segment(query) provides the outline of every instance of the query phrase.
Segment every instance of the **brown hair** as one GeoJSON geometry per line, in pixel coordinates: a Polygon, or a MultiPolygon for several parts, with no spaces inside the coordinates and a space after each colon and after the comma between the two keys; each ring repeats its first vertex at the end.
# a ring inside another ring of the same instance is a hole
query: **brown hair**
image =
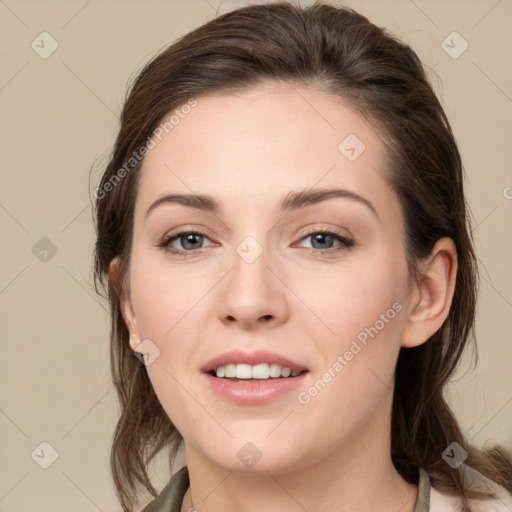
{"type": "Polygon", "coordinates": [[[182,439],[159,402],[144,367],[129,348],[129,335],[120,311],[120,299],[128,290],[127,272],[129,265],[133,231],[133,216],[141,159],[132,157],[139,153],[164,117],[193,98],[219,92],[242,90],[269,80],[305,85],[319,84],[323,91],[338,95],[374,124],[388,151],[388,179],[400,200],[406,223],[405,236],[410,275],[414,277],[416,261],[427,256],[441,236],[453,238],[458,254],[458,270],[455,293],[448,318],[443,325],[427,342],[415,348],[401,348],[397,364],[392,414],[392,460],[398,472],[411,483],[417,483],[417,467],[426,469],[435,488],[463,497],[464,510],[470,510],[468,499],[492,496],[472,489],[463,472],[443,461],[442,452],[455,441],[469,453],[465,463],[512,492],[512,464],[509,454],[501,447],[484,450],[469,444],[443,396],[443,388],[453,373],[474,328],[477,276],[476,262],[463,190],[463,170],[459,151],[447,119],[415,51],[355,11],[320,3],[304,8],[282,3],[250,6],[224,14],[183,36],[147,64],[137,77],[124,104],[119,132],[112,155],[95,194],[97,238],[95,254],[95,285],[107,290],[111,311],[111,371],[122,411],[112,440],[111,465],[116,490],[124,511],[128,512],[136,502],[141,485],[156,496],[147,471],[150,461],[164,448],[169,448],[171,465],[182,439]],[[119,256],[121,285],[119,294],[108,279],[109,263],[119,256]]]}

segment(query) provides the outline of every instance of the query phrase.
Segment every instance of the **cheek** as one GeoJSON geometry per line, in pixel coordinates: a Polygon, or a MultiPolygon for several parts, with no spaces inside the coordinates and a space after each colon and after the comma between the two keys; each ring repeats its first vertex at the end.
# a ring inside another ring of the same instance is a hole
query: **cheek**
{"type": "Polygon", "coordinates": [[[289,276],[290,285],[311,314],[306,315],[311,326],[316,323],[316,337],[312,331],[308,333],[319,341],[325,340],[326,346],[332,350],[341,350],[360,334],[363,340],[368,329],[376,328],[392,340],[402,324],[397,309],[403,309],[408,288],[405,257],[397,250],[393,253],[384,249],[379,249],[338,264],[323,266],[312,266],[305,277],[303,273],[289,276]]]}
{"type": "Polygon", "coordinates": [[[134,252],[130,277],[130,284],[132,295],[132,302],[136,316],[141,336],[152,339],[157,343],[163,344],[163,350],[175,332],[180,330],[190,319],[190,315],[197,315],[199,301],[208,289],[208,280],[194,272],[184,266],[171,268],[164,258],[156,258],[152,255],[140,251],[139,255],[134,252]]]}
{"type": "Polygon", "coordinates": [[[191,397],[187,392],[190,388],[191,377],[198,370],[193,365],[197,345],[204,341],[204,329],[200,327],[207,321],[205,314],[211,315],[211,297],[208,293],[217,279],[211,270],[202,272],[191,271],[190,266],[176,266],[171,269],[165,260],[159,262],[155,257],[142,251],[133,254],[130,272],[130,286],[133,304],[141,339],[148,339],[158,347],[159,355],[147,368],[148,375],[161,404],[179,431],[186,430],[186,425],[198,421],[204,421],[204,410],[191,406],[191,397]]]}
{"type": "Polygon", "coordinates": [[[314,343],[311,347],[313,353],[322,355],[316,361],[312,378],[302,390],[299,402],[307,406],[309,412],[317,411],[320,417],[325,410],[331,410],[333,422],[339,427],[346,419],[347,412],[351,411],[351,416],[356,422],[359,413],[361,421],[376,406],[388,389],[392,387],[395,366],[401,344],[401,334],[404,326],[405,304],[408,289],[405,258],[397,251],[395,255],[375,254],[366,261],[360,260],[357,265],[348,265],[328,274],[317,272],[310,272],[308,283],[301,287],[299,281],[295,282],[297,293],[307,297],[308,306],[316,314],[308,316],[313,319],[305,324],[305,329],[316,323],[316,337],[313,329],[306,331],[314,343]]]}

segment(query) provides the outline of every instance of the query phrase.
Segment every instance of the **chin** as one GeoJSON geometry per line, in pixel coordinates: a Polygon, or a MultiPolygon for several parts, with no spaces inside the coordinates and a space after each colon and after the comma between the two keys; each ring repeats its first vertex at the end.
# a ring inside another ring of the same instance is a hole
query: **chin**
{"type": "Polygon", "coordinates": [[[201,452],[203,457],[211,461],[211,463],[227,471],[245,474],[268,476],[267,473],[277,474],[284,473],[300,469],[308,465],[313,454],[305,452],[303,445],[286,444],[280,439],[273,440],[265,439],[265,434],[260,434],[253,436],[247,435],[206,446],[201,442],[196,449],[201,452]]]}

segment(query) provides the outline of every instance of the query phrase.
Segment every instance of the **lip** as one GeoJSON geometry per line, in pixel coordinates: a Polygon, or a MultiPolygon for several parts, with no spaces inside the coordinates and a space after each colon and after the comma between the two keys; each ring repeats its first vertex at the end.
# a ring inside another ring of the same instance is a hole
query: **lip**
{"type": "Polygon", "coordinates": [[[226,401],[240,405],[259,405],[267,403],[294,390],[303,383],[308,372],[305,366],[278,354],[264,350],[255,351],[250,353],[237,350],[219,355],[208,362],[201,368],[206,384],[219,396],[226,401]],[[238,363],[243,363],[253,365],[264,363],[276,363],[289,368],[293,371],[301,371],[304,372],[295,377],[288,377],[270,378],[266,380],[230,380],[213,376],[210,372],[218,367],[238,363]]]}
{"type": "Polygon", "coordinates": [[[239,350],[236,350],[224,353],[208,361],[201,369],[202,372],[208,373],[220,366],[224,366],[228,364],[232,364],[243,363],[253,365],[265,363],[274,364],[278,364],[282,366],[290,368],[292,372],[307,370],[305,366],[278,354],[265,350],[259,350],[251,352],[246,352],[239,350]]]}
{"type": "Polygon", "coordinates": [[[225,400],[240,405],[261,405],[276,399],[281,396],[294,390],[304,382],[307,372],[305,372],[295,377],[281,378],[271,378],[267,380],[243,380],[233,381],[228,379],[215,377],[207,372],[203,374],[207,384],[215,393],[225,400]]]}

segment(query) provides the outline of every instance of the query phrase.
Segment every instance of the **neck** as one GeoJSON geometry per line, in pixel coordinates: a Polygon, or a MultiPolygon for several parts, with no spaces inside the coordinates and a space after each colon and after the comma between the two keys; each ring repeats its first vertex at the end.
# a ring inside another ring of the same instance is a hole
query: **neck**
{"type": "Polygon", "coordinates": [[[186,457],[190,480],[190,486],[183,501],[182,512],[188,511],[192,508],[199,512],[251,512],[257,510],[272,512],[295,512],[299,510],[321,512],[360,512],[370,510],[378,510],[382,512],[413,512],[417,498],[417,487],[406,482],[395,469],[390,457],[390,418],[387,413],[370,422],[319,460],[301,465],[293,470],[280,470],[255,473],[240,473],[226,470],[185,444],[186,457]]]}

